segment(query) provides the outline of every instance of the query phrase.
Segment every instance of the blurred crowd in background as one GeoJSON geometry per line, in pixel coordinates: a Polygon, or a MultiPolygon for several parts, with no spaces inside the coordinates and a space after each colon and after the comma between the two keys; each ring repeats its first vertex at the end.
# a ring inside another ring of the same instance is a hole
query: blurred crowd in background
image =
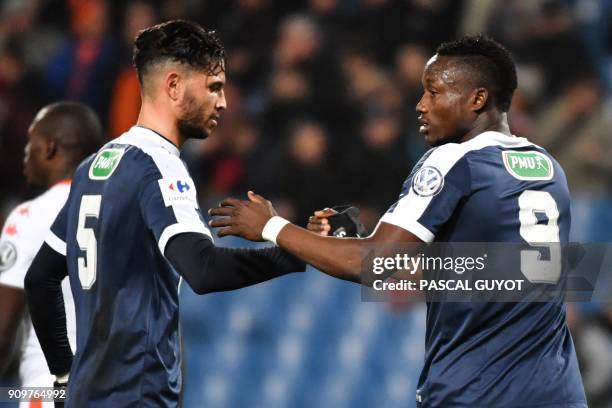
{"type": "MultiPolygon", "coordinates": [[[[38,193],[26,185],[21,172],[28,125],[39,108],[52,101],[67,99],[85,102],[98,112],[110,141],[135,124],[139,108],[139,86],[131,64],[131,43],[140,29],[172,18],[188,18],[218,31],[227,51],[227,109],[216,132],[207,141],[188,143],[182,154],[197,184],[202,209],[228,195],[243,195],[250,188],[272,200],[281,215],[303,225],[313,210],[348,202],[360,206],[364,223],[371,228],[396,197],[412,166],[428,148],[418,132],[415,107],[422,93],[420,80],[424,65],[440,42],[468,33],[486,32],[511,49],[518,65],[519,84],[509,116],[512,131],[548,149],[564,166],[574,201],[573,240],[611,241],[612,229],[612,2],[605,0],[317,0],[286,1],[258,0],[207,1],[191,0],[126,1],[110,0],[3,0],[0,9],[0,222],[15,204],[38,193]]],[[[598,350],[594,353],[581,353],[586,365],[585,382],[592,396],[609,402],[612,379],[612,309],[592,305],[572,308],[571,322],[576,328],[576,341],[583,350],[598,350]]]]}

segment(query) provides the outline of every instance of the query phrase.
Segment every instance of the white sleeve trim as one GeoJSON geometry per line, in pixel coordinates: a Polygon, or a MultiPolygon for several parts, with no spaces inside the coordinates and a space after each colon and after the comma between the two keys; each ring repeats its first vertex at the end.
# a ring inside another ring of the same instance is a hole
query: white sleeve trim
{"type": "Polygon", "coordinates": [[[66,256],[66,243],[58,237],[50,230],[49,231],[45,239],[45,242],[54,250],[60,254],[64,256],[66,256]]]}
{"type": "Polygon", "coordinates": [[[430,243],[434,240],[435,236],[431,231],[418,222],[413,220],[402,220],[402,217],[396,216],[392,213],[387,213],[379,220],[382,222],[388,223],[399,227],[413,234],[426,243],[430,243]]]}
{"type": "Polygon", "coordinates": [[[165,247],[170,239],[170,238],[181,233],[191,232],[200,233],[204,234],[210,237],[211,241],[215,241],[214,240],[211,233],[201,222],[199,225],[196,223],[192,224],[182,223],[175,223],[177,224],[170,225],[165,228],[160,236],[158,244],[161,253],[164,255],[165,247]]]}

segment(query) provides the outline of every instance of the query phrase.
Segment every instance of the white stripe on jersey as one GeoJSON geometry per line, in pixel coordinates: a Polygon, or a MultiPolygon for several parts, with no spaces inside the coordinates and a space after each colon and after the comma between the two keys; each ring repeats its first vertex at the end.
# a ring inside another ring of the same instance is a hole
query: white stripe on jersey
{"type": "Polygon", "coordinates": [[[49,230],[46,237],[45,236],[45,241],[49,246],[50,247],[57,252],[65,257],[67,252],[66,243],[58,237],[50,230],[49,230]]]}
{"type": "MultiPolygon", "coordinates": [[[[457,162],[469,152],[482,149],[491,146],[501,146],[507,148],[515,148],[531,146],[537,146],[523,138],[508,136],[499,132],[487,131],[463,143],[450,143],[437,147],[422,164],[421,168],[427,166],[436,167],[444,178],[457,162]]],[[[423,241],[428,243],[433,241],[435,237],[431,231],[417,221],[428,207],[434,196],[419,196],[410,187],[409,192],[399,200],[393,212],[388,212],[378,221],[395,225],[410,232],[423,241]]]]}

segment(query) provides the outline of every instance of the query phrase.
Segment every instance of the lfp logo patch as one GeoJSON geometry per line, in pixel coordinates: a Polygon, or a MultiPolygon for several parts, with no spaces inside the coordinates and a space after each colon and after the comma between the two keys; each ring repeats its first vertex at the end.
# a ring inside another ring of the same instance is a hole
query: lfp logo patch
{"type": "Polygon", "coordinates": [[[506,170],[514,177],[520,180],[548,180],[552,179],[554,171],[552,162],[550,158],[544,154],[538,151],[502,151],[503,160],[506,170]]]}
{"type": "Polygon", "coordinates": [[[5,271],[11,268],[15,263],[17,259],[17,249],[11,242],[5,241],[0,244],[0,273],[5,271]]]}
{"type": "Polygon", "coordinates": [[[170,206],[188,202],[192,203],[197,208],[197,200],[195,187],[192,178],[186,178],[184,179],[162,179],[158,180],[159,185],[165,205],[170,206]]]}
{"type": "Polygon", "coordinates": [[[108,148],[99,152],[92,164],[89,171],[89,178],[93,180],[101,180],[108,179],[113,173],[117,167],[124,153],[124,149],[108,148]]]}
{"type": "Polygon", "coordinates": [[[440,171],[436,168],[432,166],[424,166],[415,173],[412,180],[412,188],[415,193],[416,194],[423,197],[428,197],[433,196],[440,192],[444,184],[444,179],[440,171]]]}

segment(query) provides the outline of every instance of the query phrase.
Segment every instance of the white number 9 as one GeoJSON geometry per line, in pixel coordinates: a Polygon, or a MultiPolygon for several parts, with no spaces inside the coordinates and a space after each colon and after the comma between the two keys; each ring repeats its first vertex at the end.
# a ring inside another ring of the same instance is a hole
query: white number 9
{"type": "Polygon", "coordinates": [[[550,193],[543,191],[526,190],[520,195],[518,200],[519,206],[520,236],[533,247],[547,248],[550,255],[550,260],[543,260],[541,250],[521,250],[521,271],[528,280],[533,283],[547,283],[554,284],[558,282],[561,274],[561,245],[553,243],[560,243],[558,223],[559,213],[556,202],[550,193]],[[547,223],[538,223],[537,212],[545,214],[548,219],[547,223]]]}

